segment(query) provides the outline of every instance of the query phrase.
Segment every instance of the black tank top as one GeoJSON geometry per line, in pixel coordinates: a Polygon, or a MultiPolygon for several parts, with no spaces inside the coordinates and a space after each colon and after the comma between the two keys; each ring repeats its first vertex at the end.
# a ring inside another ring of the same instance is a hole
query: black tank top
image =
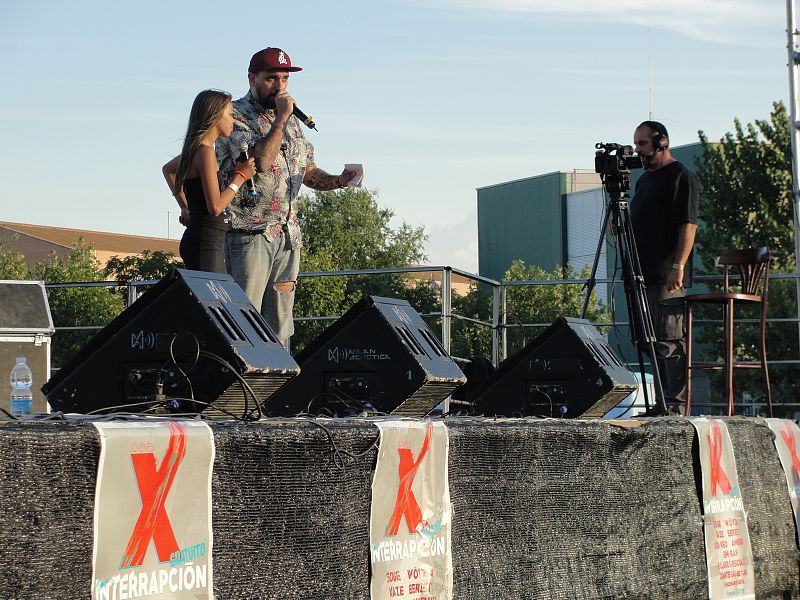
{"type": "MultiPolygon", "coordinates": [[[[228,226],[226,220],[224,212],[217,216],[210,215],[207,209],[202,183],[200,177],[188,178],[184,180],[184,194],[187,200],[190,216],[190,221],[189,226],[202,226],[211,227],[217,229],[227,230],[228,226]]],[[[217,173],[218,185],[221,185],[222,175],[219,171],[217,173]]]]}

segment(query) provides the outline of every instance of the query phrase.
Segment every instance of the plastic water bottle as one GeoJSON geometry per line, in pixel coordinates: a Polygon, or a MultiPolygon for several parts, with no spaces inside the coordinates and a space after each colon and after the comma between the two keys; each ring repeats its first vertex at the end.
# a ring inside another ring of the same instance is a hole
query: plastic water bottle
{"type": "Polygon", "coordinates": [[[30,415],[32,411],[32,372],[27,363],[27,357],[17,357],[15,366],[12,369],[10,377],[11,391],[10,401],[12,414],[17,417],[25,417],[30,415]]]}

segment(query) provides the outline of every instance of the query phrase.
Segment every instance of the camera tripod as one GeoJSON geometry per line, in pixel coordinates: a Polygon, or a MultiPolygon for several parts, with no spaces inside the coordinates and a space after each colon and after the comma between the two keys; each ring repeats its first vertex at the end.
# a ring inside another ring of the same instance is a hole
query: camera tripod
{"type": "Polygon", "coordinates": [[[631,336],[637,350],[646,409],[648,414],[668,414],[655,351],[656,338],[647,298],[645,285],[631,222],[628,198],[629,177],[627,173],[601,175],[609,200],[605,208],[602,226],[590,275],[585,285],[586,293],[580,318],[585,318],[591,294],[596,284],[596,273],[606,233],[610,223],[616,229],[617,247],[621,259],[625,294],[627,303],[631,336]],[[648,357],[652,370],[656,398],[652,412],[646,383],[643,357],[645,352],[648,357]]]}

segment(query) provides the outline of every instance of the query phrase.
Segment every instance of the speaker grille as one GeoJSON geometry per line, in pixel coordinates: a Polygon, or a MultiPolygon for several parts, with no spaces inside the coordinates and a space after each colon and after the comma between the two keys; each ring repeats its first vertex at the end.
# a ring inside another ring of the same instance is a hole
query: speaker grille
{"type": "Polygon", "coordinates": [[[433,381],[425,384],[400,404],[391,414],[406,416],[418,416],[427,414],[448,396],[454,389],[454,385],[452,381],[433,381]]]}
{"type": "MultiPolygon", "coordinates": [[[[213,406],[208,407],[202,414],[207,417],[231,419],[231,414],[238,417],[244,415],[245,411],[254,410],[254,401],[248,392],[236,378],[231,385],[213,402],[213,406]],[[244,399],[247,393],[247,400],[244,399]]],[[[260,404],[270,397],[290,379],[294,376],[294,372],[283,376],[278,376],[274,374],[254,374],[244,375],[243,378],[254,392],[260,404]]]]}

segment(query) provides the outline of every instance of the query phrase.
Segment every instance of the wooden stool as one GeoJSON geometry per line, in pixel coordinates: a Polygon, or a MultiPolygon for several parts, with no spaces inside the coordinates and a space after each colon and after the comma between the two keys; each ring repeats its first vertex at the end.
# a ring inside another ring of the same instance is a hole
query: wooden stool
{"type": "Polygon", "coordinates": [[[718,264],[724,266],[723,291],[717,292],[685,295],[686,307],[686,374],[687,394],[685,416],[690,414],[692,390],[692,375],[694,370],[717,371],[724,371],[729,416],[733,414],[734,399],[733,392],[733,373],[735,369],[746,369],[761,368],[763,377],[763,388],[770,418],[773,414],[766,354],[765,331],[768,291],[768,277],[770,254],[768,247],[761,247],[734,251],[718,259],[718,264]],[[722,363],[692,363],[692,323],[693,305],[702,303],[723,305],[724,351],[722,363]],[[760,304],[759,352],[760,363],[737,362],[733,356],[734,308],[736,304],[756,304],[760,304]],[[731,267],[736,267],[740,276],[740,291],[731,291],[729,279],[729,271],[731,267]]]}

